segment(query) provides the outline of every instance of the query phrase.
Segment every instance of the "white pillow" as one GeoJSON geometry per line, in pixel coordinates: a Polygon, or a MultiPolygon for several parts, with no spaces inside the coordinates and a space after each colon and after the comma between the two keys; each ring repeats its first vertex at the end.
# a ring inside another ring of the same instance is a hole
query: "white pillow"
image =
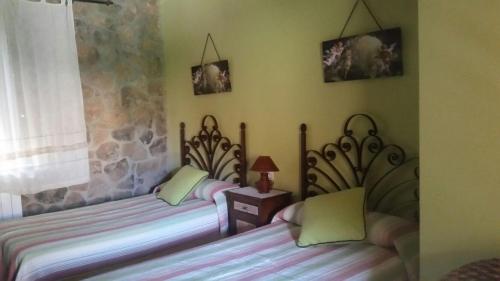
{"type": "Polygon", "coordinates": [[[298,202],[293,204],[286,207],[277,213],[274,217],[272,221],[273,222],[281,220],[284,221],[299,225],[302,225],[303,217],[303,211],[304,201],[300,201],[298,202]]]}

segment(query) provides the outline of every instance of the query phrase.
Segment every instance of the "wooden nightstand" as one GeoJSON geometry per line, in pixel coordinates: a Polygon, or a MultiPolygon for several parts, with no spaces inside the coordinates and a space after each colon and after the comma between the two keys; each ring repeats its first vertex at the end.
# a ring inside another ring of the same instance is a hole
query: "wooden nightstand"
{"type": "Polygon", "coordinates": [[[243,188],[233,189],[226,192],[228,206],[229,224],[229,234],[232,235],[237,233],[237,227],[238,223],[249,224],[258,227],[268,224],[277,212],[291,203],[291,192],[284,191],[276,189],[272,189],[269,193],[260,193],[253,187],[245,187],[243,188]]]}

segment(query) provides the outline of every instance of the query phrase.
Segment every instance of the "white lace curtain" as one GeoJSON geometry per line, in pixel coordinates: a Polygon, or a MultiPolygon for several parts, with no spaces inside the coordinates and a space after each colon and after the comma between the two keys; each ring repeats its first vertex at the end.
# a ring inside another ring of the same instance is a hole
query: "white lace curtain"
{"type": "Polygon", "coordinates": [[[0,0],[0,193],[31,194],[46,190],[88,182],[89,176],[88,153],[83,108],[83,101],[77,55],[72,7],[71,0],[66,6],[64,0],[59,4],[48,3],[44,0],[39,1],[17,0],[0,0]]]}

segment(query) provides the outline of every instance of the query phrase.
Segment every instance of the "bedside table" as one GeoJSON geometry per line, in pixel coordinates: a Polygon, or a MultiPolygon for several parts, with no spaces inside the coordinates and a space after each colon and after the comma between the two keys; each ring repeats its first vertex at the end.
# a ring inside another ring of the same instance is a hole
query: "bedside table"
{"type": "Polygon", "coordinates": [[[273,189],[268,193],[259,193],[255,187],[245,187],[243,188],[233,189],[226,192],[229,221],[229,234],[232,235],[237,233],[237,227],[238,223],[249,224],[258,227],[268,224],[272,219],[273,216],[280,210],[290,204],[291,200],[291,192],[284,191],[277,189],[273,189]]]}

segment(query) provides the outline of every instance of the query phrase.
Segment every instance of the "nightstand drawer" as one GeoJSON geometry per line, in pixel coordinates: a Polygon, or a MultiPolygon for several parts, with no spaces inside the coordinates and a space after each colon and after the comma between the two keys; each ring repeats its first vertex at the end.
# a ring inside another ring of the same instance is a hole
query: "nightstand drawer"
{"type": "Polygon", "coordinates": [[[249,226],[260,227],[270,223],[274,214],[289,204],[291,197],[291,193],[289,192],[274,189],[269,192],[264,194],[260,193],[254,187],[244,187],[242,188],[232,189],[225,192],[227,200],[229,227],[228,231],[231,236],[241,231],[249,230],[249,226]]]}
{"type": "Polygon", "coordinates": [[[234,201],[234,209],[239,211],[255,215],[258,215],[259,213],[258,207],[256,206],[244,203],[238,201],[234,201]]]}

